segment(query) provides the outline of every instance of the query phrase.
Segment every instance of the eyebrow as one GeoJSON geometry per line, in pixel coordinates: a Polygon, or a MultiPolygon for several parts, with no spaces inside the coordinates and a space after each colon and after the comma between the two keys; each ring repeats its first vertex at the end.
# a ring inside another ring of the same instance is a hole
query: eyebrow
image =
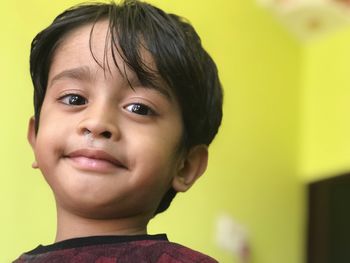
{"type": "MultiPolygon", "coordinates": [[[[49,85],[50,86],[52,86],[54,82],[56,82],[63,79],[70,79],[83,81],[87,80],[90,81],[92,77],[92,75],[89,67],[85,66],[81,66],[83,67],[78,67],[70,69],[64,70],[61,72],[57,74],[50,80],[49,85]]],[[[131,89],[136,90],[137,88],[153,90],[164,96],[167,100],[172,101],[172,97],[170,92],[165,88],[161,87],[161,85],[153,86],[143,86],[135,85],[135,83],[139,83],[139,81],[135,75],[131,74],[126,76],[127,79],[131,89]]]]}
{"type": "Polygon", "coordinates": [[[168,90],[164,88],[156,86],[144,86],[140,85],[142,86],[136,86],[136,89],[132,86],[131,88],[134,90],[141,89],[149,90],[154,91],[158,93],[164,97],[169,101],[172,102],[173,100],[173,98],[168,90]]]}
{"type": "Polygon", "coordinates": [[[157,83],[157,85],[146,85],[148,86],[139,85],[137,84],[141,82],[140,81],[133,72],[132,74],[125,73],[125,77],[127,80],[132,90],[135,90],[135,86],[137,88],[153,90],[159,93],[165,97],[168,101],[172,101],[173,100],[173,96],[171,96],[171,91],[170,93],[169,89],[162,87],[166,85],[161,83],[164,81],[156,81],[157,83]]]}
{"type": "Polygon", "coordinates": [[[49,84],[50,86],[55,82],[62,79],[71,79],[80,80],[91,79],[91,74],[90,69],[86,66],[81,66],[83,67],[79,67],[65,70],[59,73],[52,78],[49,84]]]}

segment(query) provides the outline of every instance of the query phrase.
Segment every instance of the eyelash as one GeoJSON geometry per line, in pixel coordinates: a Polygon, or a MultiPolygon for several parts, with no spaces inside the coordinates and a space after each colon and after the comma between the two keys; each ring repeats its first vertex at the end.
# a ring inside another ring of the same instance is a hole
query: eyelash
{"type": "MultiPolygon", "coordinates": [[[[156,115],[156,112],[150,107],[142,103],[130,103],[124,107],[128,112],[134,113],[139,115],[148,116],[156,115]]],[[[62,103],[66,105],[73,106],[79,106],[84,105],[88,102],[87,99],[82,96],[78,94],[70,93],[71,94],[66,94],[60,97],[59,98],[58,100],[62,103]]]]}

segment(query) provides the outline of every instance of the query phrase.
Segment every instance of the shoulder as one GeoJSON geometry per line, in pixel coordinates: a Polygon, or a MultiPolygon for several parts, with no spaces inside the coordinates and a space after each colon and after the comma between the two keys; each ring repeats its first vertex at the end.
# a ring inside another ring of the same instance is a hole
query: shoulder
{"type": "Polygon", "coordinates": [[[49,262],[75,262],[79,263],[90,262],[117,262],[121,263],[132,262],[172,263],[214,263],[218,261],[208,256],[179,244],[168,241],[166,237],[160,236],[148,237],[91,237],[74,239],[65,241],[51,245],[45,246],[40,246],[33,250],[22,255],[16,262],[20,263],[49,262]]]}
{"type": "Polygon", "coordinates": [[[197,262],[206,263],[214,263],[218,261],[202,253],[176,243],[165,241],[162,242],[158,242],[153,245],[155,245],[154,250],[161,252],[158,258],[158,262],[163,262],[184,263],[193,263],[197,262]]]}

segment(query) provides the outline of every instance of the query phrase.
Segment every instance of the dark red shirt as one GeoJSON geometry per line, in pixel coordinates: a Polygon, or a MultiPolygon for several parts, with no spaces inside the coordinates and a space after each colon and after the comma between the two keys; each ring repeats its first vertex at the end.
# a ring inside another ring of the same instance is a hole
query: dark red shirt
{"type": "Polygon", "coordinates": [[[96,236],[70,239],[45,246],[40,245],[33,250],[21,255],[14,263],[134,263],[194,263],[194,262],[209,263],[218,262],[212,258],[201,253],[175,243],[169,242],[165,234],[159,235],[118,236],[96,236]]]}

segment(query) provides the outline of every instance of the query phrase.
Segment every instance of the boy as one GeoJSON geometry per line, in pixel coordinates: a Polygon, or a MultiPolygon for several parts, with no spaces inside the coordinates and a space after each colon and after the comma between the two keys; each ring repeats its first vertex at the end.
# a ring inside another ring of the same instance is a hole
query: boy
{"type": "Polygon", "coordinates": [[[157,214],[167,209],[177,192],[186,192],[206,169],[208,155],[207,148],[216,134],[222,119],[222,92],[215,64],[203,48],[199,38],[191,25],[176,15],[168,14],[149,4],[133,0],[118,4],[112,3],[107,4],[99,3],[80,5],[67,10],[57,17],[50,26],[38,34],[31,44],[30,69],[34,87],[35,116],[29,121],[28,138],[36,157],[32,168],[39,168],[53,191],[57,209],[57,232],[54,244],[37,248],[22,255],[16,262],[214,262],[212,258],[177,244],[169,242],[165,235],[147,235],[147,223],[157,214]]]}

